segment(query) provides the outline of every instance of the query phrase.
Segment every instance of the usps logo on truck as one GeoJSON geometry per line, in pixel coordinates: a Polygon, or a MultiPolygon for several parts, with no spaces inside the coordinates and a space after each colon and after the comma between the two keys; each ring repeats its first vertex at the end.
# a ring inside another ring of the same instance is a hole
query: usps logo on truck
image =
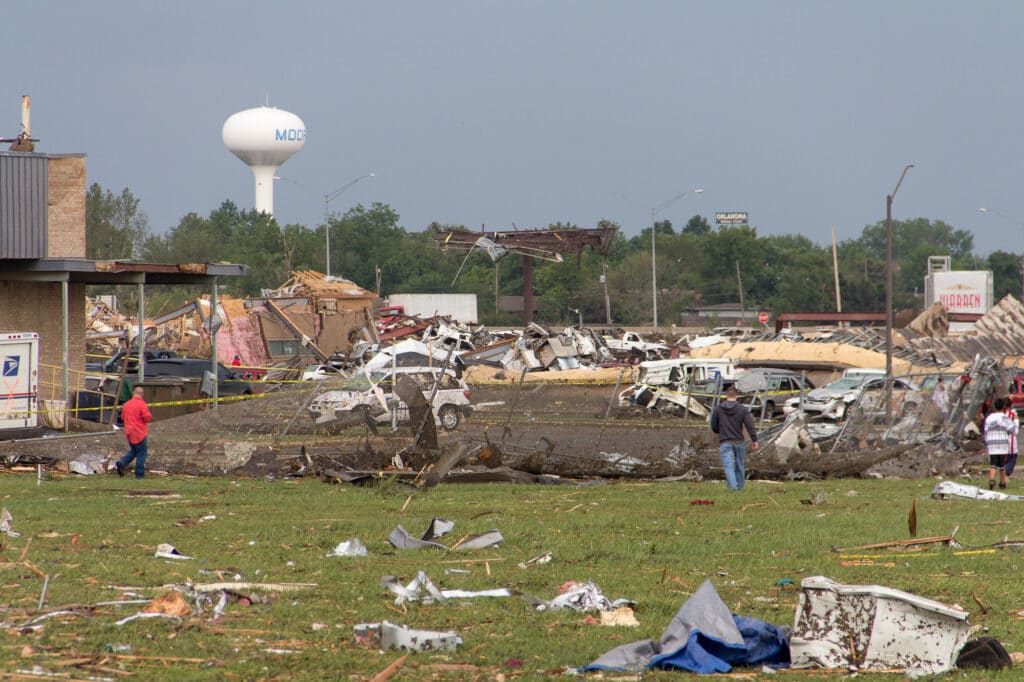
{"type": "Polygon", "coordinates": [[[19,372],[20,362],[20,355],[13,355],[11,356],[5,356],[3,361],[2,372],[2,376],[7,377],[17,377],[19,372]]]}

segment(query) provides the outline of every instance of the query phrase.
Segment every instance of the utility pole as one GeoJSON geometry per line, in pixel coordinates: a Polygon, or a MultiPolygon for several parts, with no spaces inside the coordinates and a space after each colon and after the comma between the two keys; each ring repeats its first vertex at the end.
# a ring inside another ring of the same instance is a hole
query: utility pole
{"type": "Polygon", "coordinates": [[[736,272],[738,287],[740,304],[741,314],[741,322],[745,317],[745,310],[743,288],[742,284],[739,260],[737,258],[735,261],[736,272]]]}
{"type": "Polygon", "coordinates": [[[892,208],[893,200],[906,174],[913,165],[908,163],[904,168],[894,191],[886,197],[886,317],[886,336],[885,340],[886,354],[885,396],[886,400],[886,426],[892,426],[892,382],[893,376],[892,367],[893,300],[893,273],[892,250],[892,208]]]}
{"type": "Polygon", "coordinates": [[[612,322],[610,302],[608,291],[607,274],[607,263],[602,263],[602,273],[600,280],[603,285],[604,293],[604,298],[606,318],[606,324],[610,326],[612,322]]]}
{"type": "MultiPolygon", "coordinates": [[[[840,288],[837,258],[837,249],[835,229],[834,224],[832,227],[832,250],[834,277],[836,308],[837,312],[841,313],[842,311],[840,288]]],[[[842,322],[840,322],[840,326],[842,326],[842,322]]]]}
{"type": "MultiPolygon", "coordinates": [[[[681,193],[670,199],[650,208],[651,238],[651,256],[652,306],[653,328],[658,330],[658,303],[656,249],[656,220],[659,213],[686,196],[692,194],[701,194],[704,190],[700,188],[695,188],[681,193]]],[[[614,193],[633,205],[643,207],[638,202],[619,192],[614,193]]]]}

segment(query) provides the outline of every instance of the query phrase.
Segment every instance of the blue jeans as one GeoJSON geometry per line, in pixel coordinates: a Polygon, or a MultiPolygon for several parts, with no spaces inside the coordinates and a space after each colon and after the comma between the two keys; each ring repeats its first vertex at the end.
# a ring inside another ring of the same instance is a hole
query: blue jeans
{"type": "Polygon", "coordinates": [[[730,490],[743,490],[745,479],[745,443],[723,442],[720,445],[720,454],[725,474],[727,485],[730,490]]]}
{"type": "Polygon", "coordinates": [[[145,464],[147,457],[147,439],[143,439],[139,444],[130,444],[130,451],[117,462],[125,469],[134,459],[135,463],[135,478],[139,479],[144,478],[145,470],[145,464]]]}

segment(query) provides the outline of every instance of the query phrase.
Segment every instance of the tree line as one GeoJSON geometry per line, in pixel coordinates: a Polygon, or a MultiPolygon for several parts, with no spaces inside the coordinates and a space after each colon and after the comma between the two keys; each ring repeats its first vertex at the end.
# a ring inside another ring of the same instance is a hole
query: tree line
{"type": "MultiPolygon", "coordinates": [[[[437,232],[463,226],[434,223],[421,232],[409,232],[400,225],[400,215],[386,204],[358,205],[328,218],[328,225],[278,224],[274,218],[225,202],[205,216],[190,212],[165,234],[154,233],[138,200],[127,187],[119,195],[94,183],[86,194],[87,257],[95,259],[135,259],[145,262],[232,262],[248,265],[246,276],[223,281],[221,290],[239,298],[279,286],[297,270],[325,270],[325,230],[330,230],[332,273],[385,296],[397,293],[477,293],[481,320],[486,324],[516,324],[522,316],[496,310],[496,296],[522,295],[522,259],[513,253],[494,262],[485,252],[441,251],[433,238],[437,232]]],[[[698,305],[739,302],[741,292],[746,309],[818,312],[836,310],[831,245],[816,244],[800,234],[759,236],[754,225],[714,226],[697,214],[678,230],[667,220],[653,224],[656,245],[660,319],[670,323],[679,319],[680,312],[698,305]]],[[[615,325],[642,325],[651,321],[651,226],[630,239],[619,229],[608,256],[587,250],[560,263],[535,261],[534,286],[540,321],[573,323],[581,312],[585,323],[605,322],[605,285],[615,325]]],[[[928,256],[951,256],[954,269],[992,269],[996,300],[1010,292],[1020,296],[1021,268],[1019,255],[999,250],[983,258],[973,254],[973,235],[939,220],[920,218],[893,222],[894,304],[897,309],[921,307],[928,256]]],[[[885,299],[885,223],[865,225],[859,237],[839,242],[837,256],[843,311],[855,312],[882,311],[885,299]]],[[[183,287],[147,291],[149,309],[175,306],[198,293],[183,287]]],[[[545,229],[575,229],[574,224],[555,222],[545,229]]],[[[603,221],[597,227],[621,227],[612,221],[603,221]]]]}

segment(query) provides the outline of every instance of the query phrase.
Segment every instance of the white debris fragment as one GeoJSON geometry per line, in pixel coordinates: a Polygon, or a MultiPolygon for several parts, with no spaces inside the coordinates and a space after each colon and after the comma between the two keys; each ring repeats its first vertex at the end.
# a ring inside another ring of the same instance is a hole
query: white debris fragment
{"type": "Polygon", "coordinates": [[[181,554],[174,546],[168,543],[161,543],[157,548],[154,556],[157,558],[161,558],[177,560],[192,560],[193,557],[181,554]]]}
{"type": "Polygon", "coordinates": [[[613,610],[623,606],[631,606],[635,603],[631,600],[622,598],[612,601],[605,597],[599,587],[591,582],[578,582],[572,581],[563,585],[561,594],[550,601],[537,606],[537,610],[570,608],[579,612],[613,610]]]}
{"type": "Polygon", "coordinates": [[[10,524],[13,520],[13,516],[5,506],[4,508],[0,509],[0,531],[10,537],[20,537],[21,533],[12,529],[10,524]]]}
{"type": "Polygon", "coordinates": [[[393,624],[388,621],[378,623],[365,623],[355,625],[353,629],[356,643],[366,647],[385,650],[392,649],[415,651],[454,651],[463,641],[456,633],[425,630],[415,630],[393,624]]]}
{"type": "Polygon", "coordinates": [[[368,550],[357,537],[340,543],[332,550],[325,555],[328,557],[349,557],[368,556],[368,550]]]}

